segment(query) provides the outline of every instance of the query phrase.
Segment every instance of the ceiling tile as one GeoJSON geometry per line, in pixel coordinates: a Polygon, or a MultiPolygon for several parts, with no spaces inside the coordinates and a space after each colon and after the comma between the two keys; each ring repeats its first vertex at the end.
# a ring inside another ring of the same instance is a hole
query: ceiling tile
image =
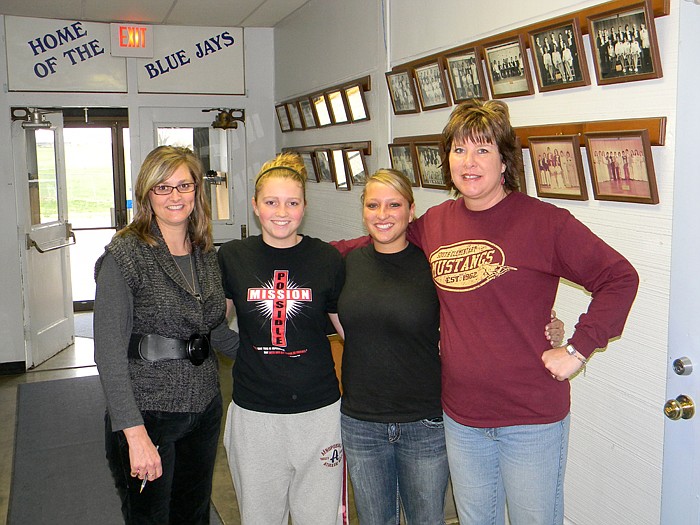
{"type": "Polygon", "coordinates": [[[119,0],[62,0],[58,1],[36,0],[0,0],[0,14],[29,17],[104,22],[126,21],[153,24],[204,26],[217,27],[222,26],[245,27],[273,27],[300,7],[309,0],[119,0]]]}

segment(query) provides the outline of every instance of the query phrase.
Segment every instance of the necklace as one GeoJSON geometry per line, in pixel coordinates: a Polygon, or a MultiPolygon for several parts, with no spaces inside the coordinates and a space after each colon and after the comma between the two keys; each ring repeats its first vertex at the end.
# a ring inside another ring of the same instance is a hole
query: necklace
{"type": "Polygon", "coordinates": [[[189,258],[190,272],[191,280],[191,284],[184,273],[172,254],[171,252],[171,257],[176,267],[186,283],[188,292],[198,301],[201,303],[202,299],[201,294],[196,292],[196,284],[194,272],[194,264],[191,253],[188,254],[189,258]]]}

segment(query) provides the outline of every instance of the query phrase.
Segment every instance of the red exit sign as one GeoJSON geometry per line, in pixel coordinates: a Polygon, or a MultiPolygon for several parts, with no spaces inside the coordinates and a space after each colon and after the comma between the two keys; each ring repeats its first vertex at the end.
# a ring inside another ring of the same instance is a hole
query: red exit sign
{"type": "Polygon", "coordinates": [[[146,32],[147,28],[142,26],[134,27],[136,26],[119,26],[119,48],[146,48],[146,32]]]}
{"type": "Polygon", "coordinates": [[[152,26],[140,25],[125,23],[110,24],[111,34],[111,56],[148,58],[153,57],[153,31],[152,26]]]}

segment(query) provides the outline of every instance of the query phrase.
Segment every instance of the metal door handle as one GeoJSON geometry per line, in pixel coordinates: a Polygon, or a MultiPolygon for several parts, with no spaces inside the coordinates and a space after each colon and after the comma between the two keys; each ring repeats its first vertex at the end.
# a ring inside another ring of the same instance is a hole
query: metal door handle
{"type": "Polygon", "coordinates": [[[28,250],[33,247],[40,253],[44,253],[67,247],[76,244],[76,240],[75,235],[73,231],[70,231],[66,240],[68,242],[57,245],[53,245],[49,247],[42,247],[32,239],[28,233],[26,236],[27,248],[28,250]]]}
{"type": "Polygon", "coordinates": [[[664,413],[670,420],[688,419],[693,418],[695,411],[695,406],[693,400],[689,397],[685,395],[679,395],[676,399],[672,399],[667,401],[664,406],[664,413]]]}

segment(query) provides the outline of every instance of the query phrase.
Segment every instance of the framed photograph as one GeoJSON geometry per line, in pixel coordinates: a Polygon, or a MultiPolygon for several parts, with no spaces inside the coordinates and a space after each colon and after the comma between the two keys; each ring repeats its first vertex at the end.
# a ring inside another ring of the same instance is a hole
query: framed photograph
{"type": "Polygon", "coordinates": [[[385,73],[394,114],[398,115],[400,114],[419,113],[420,109],[412,76],[408,70],[400,71],[385,73]]]}
{"type": "Polygon", "coordinates": [[[348,114],[347,104],[345,99],[343,90],[337,89],[326,92],[326,97],[329,103],[331,113],[331,117],[334,124],[342,124],[349,123],[350,121],[348,114]]]}
{"type": "Polygon", "coordinates": [[[367,107],[363,88],[359,84],[344,88],[345,97],[348,103],[348,107],[351,120],[354,122],[368,120],[370,119],[367,107]]]}
{"type": "Polygon", "coordinates": [[[319,127],[327,126],[332,124],[332,120],[326,98],[323,92],[311,96],[312,107],[314,111],[315,119],[319,127]]]}
{"type": "Polygon", "coordinates": [[[602,200],[654,204],[659,202],[648,130],[638,131],[616,132],[609,133],[605,132],[588,133],[584,134],[593,189],[595,199],[602,200]]]}
{"type": "Polygon", "coordinates": [[[531,52],[535,67],[538,88],[540,92],[590,85],[590,79],[578,19],[573,19],[563,24],[549,27],[528,34],[531,52]]]}
{"type": "Polygon", "coordinates": [[[530,155],[537,194],[539,197],[575,200],[587,200],[588,198],[581,155],[581,148],[577,135],[559,135],[548,137],[528,137],[530,155]]]}
{"type": "Polygon", "coordinates": [[[423,187],[428,188],[447,189],[447,182],[441,168],[442,162],[441,146],[439,142],[431,142],[427,143],[414,143],[419,176],[423,187]]]}
{"type": "Polygon", "coordinates": [[[343,153],[345,162],[346,170],[351,180],[353,185],[365,185],[368,175],[364,154],[362,150],[354,149],[350,149],[348,150],[343,150],[343,153]]]}
{"type": "Polygon", "coordinates": [[[418,93],[423,110],[428,110],[446,107],[450,105],[451,101],[445,78],[444,71],[441,61],[439,60],[414,68],[414,73],[418,87],[418,93]]]}
{"type": "Polygon", "coordinates": [[[593,52],[597,83],[601,85],[657,78],[662,76],[661,63],[655,29],[653,12],[648,1],[633,6],[629,6],[597,16],[588,18],[589,35],[593,52]]]}
{"type": "Polygon", "coordinates": [[[420,186],[420,178],[419,176],[415,158],[413,154],[413,146],[409,143],[407,144],[390,144],[388,145],[391,164],[392,168],[403,173],[415,188],[420,186]]]}
{"type": "Polygon", "coordinates": [[[533,95],[534,91],[523,36],[518,36],[517,38],[495,43],[484,48],[484,57],[486,62],[491,94],[494,99],[527,95],[533,95]]]}
{"type": "Polygon", "coordinates": [[[318,127],[315,117],[314,111],[312,107],[311,100],[307,98],[299,100],[299,105],[302,119],[305,129],[315,128],[318,127]]]}
{"type": "Polygon", "coordinates": [[[488,99],[480,53],[478,48],[474,48],[458,54],[445,57],[447,71],[453,100],[459,102],[471,99],[488,99]]]}
{"type": "Polygon", "coordinates": [[[334,182],[334,171],[329,150],[315,150],[316,171],[319,182],[334,182]]]}
{"type": "Polygon", "coordinates": [[[337,190],[345,191],[349,191],[351,187],[349,176],[345,164],[343,150],[338,149],[330,150],[330,157],[333,168],[334,179],[337,190]]]}
{"type": "Polygon", "coordinates": [[[291,121],[285,104],[281,104],[276,106],[276,110],[280,128],[282,132],[287,132],[292,131],[291,121]]]}
{"type": "Polygon", "coordinates": [[[313,156],[313,152],[298,152],[303,161],[306,169],[307,175],[307,181],[319,182],[316,167],[313,156]]]}
{"type": "Polygon", "coordinates": [[[295,101],[286,103],[287,111],[290,118],[291,125],[293,130],[303,130],[304,126],[301,117],[298,105],[296,101],[295,101]]]}

